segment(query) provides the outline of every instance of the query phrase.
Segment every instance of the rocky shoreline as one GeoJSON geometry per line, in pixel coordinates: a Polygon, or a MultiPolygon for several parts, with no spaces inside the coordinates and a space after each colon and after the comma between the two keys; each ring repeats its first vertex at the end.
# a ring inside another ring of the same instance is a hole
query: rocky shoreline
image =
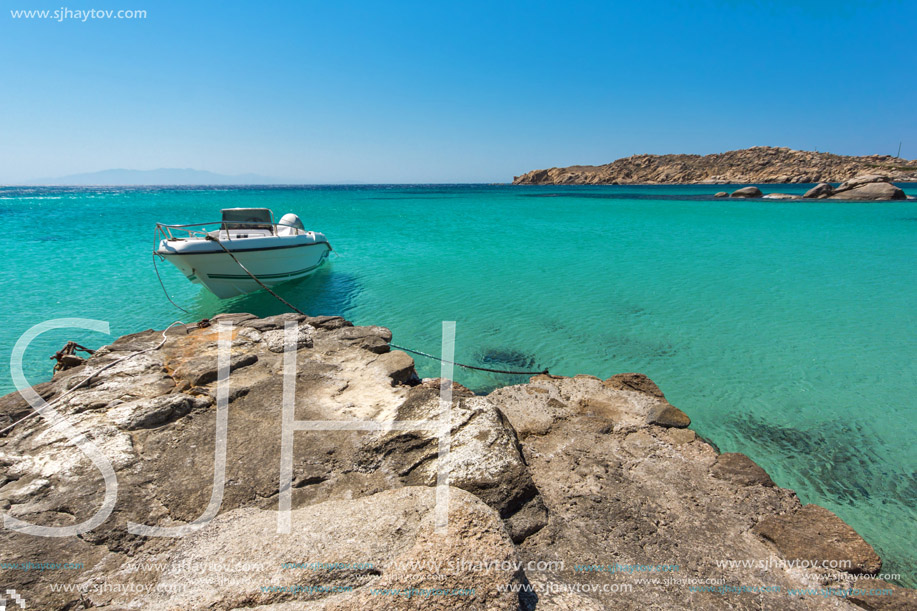
{"type": "MultiPolygon", "coordinates": [[[[758,465],[742,454],[722,454],[690,430],[690,421],[648,377],[628,372],[609,377],[536,375],[526,384],[501,388],[481,397],[454,383],[447,420],[443,420],[439,380],[418,380],[411,356],[390,349],[391,332],[383,327],[356,327],[342,318],[286,315],[260,319],[248,314],[224,314],[208,322],[125,336],[33,389],[97,446],[117,475],[117,500],[107,520],[78,536],[43,537],[2,529],[2,579],[34,608],[49,609],[568,609],[899,609],[917,605],[915,592],[870,577],[881,573],[881,558],[855,531],[827,509],[801,503],[791,490],[779,488],[758,465]],[[281,491],[285,392],[289,392],[295,422],[363,422],[359,430],[298,428],[292,436],[292,484],[281,491]],[[218,349],[221,336],[231,343],[224,486],[213,484],[220,463],[218,349]],[[219,515],[183,537],[154,537],[130,533],[128,523],[176,528],[199,520],[216,497],[219,515]],[[290,534],[278,534],[278,507],[285,494],[290,500],[290,534]],[[448,423],[448,453],[443,444],[431,422],[448,423]],[[436,521],[443,493],[448,492],[448,523],[436,521]],[[21,567],[56,564],[56,568],[29,571],[21,567]],[[407,421],[418,429],[379,425],[407,421]],[[284,335],[288,323],[298,324],[298,332],[284,335]],[[448,488],[435,485],[448,472],[448,488]]],[[[0,435],[0,505],[5,515],[43,526],[73,526],[91,518],[103,505],[106,487],[98,469],[60,430],[32,417],[0,435]]],[[[8,427],[33,411],[17,392],[0,398],[0,428],[8,427]]]]}
{"type": "Polygon", "coordinates": [[[598,166],[571,166],[529,171],[513,179],[514,185],[580,185],[693,184],[840,183],[861,175],[877,174],[895,182],[917,182],[917,161],[896,158],[889,155],[845,156],[819,152],[793,150],[788,148],[759,146],[746,149],[708,155],[636,155],[598,166]]]}

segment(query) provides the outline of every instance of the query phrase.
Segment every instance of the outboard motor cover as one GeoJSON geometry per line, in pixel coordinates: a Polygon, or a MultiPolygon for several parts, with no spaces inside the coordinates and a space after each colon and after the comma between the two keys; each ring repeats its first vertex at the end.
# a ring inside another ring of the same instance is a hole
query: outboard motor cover
{"type": "Polygon", "coordinates": [[[297,235],[305,231],[304,226],[298,215],[291,213],[287,213],[280,219],[277,234],[283,236],[297,235]]]}

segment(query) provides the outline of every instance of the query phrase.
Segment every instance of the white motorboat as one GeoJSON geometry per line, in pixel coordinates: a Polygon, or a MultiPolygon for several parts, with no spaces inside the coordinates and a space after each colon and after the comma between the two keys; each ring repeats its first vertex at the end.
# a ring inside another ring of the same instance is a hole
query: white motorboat
{"type": "Polygon", "coordinates": [[[218,223],[202,223],[187,225],[173,225],[157,224],[157,236],[162,238],[153,254],[171,262],[192,282],[203,285],[219,298],[228,298],[262,289],[258,281],[269,287],[312,274],[325,263],[332,249],[324,234],[305,230],[301,219],[295,214],[286,214],[275,224],[272,211],[265,208],[234,208],[222,210],[222,221],[218,223]],[[218,229],[207,229],[218,224],[218,229]]]}

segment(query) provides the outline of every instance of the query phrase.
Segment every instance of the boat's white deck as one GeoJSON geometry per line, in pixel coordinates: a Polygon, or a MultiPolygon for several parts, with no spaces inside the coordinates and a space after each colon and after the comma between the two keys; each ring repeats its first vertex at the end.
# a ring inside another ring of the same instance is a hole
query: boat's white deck
{"type": "Polygon", "coordinates": [[[271,237],[276,236],[271,229],[240,229],[222,230],[209,231],[208,236],[221,240],[232,240],[271,237]]]}

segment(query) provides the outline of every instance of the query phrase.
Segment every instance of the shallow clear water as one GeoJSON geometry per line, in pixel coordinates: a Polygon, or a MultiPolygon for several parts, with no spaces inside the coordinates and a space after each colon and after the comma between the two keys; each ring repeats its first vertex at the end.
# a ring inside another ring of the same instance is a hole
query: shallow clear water
{"type": "MultiPolygon", "coordinates": [[[[661,187],[384,186],[283,189],[0,189],[3,306],[0,310],[1,392],[13,390],[7,364],[13,342],[33,324],[56,317],[88,317],[110,321],[113,336],[234,310],[266,315],[285,311],[270,295],[256,294],[221,302],[189,282],[166,262],[159,269],[173,297],[193,313],[189,317],[174,309],[162,294],[151,263],[154,222],[182,223],[217,219],[222,206],[263,206],[300,215],[308,227],[325,232],[339,255],[313,278],[281,287],[282,295],[310,313],[343,315],[359,324],[384,324],[393,330],[395,343],[434,353],[439,349],[441,320],[457,320],[456,360],[505,368],[545,368],[556,374],[645,372],[661,386],[669,400],[692,416],[694,429],[726,451],[743,451],[766,468],[779,485],[795,489],[803,500],[831,508],[864,535],[887,561],[883,571],[902,573],[902,582],[916,586],[917,460],[917,202],[859,203],[712,200],[708,195],[721,186],[661,187]]],[[[101,335],[73,330],[46,333],[27,352],[27,371],[33,383],[49,377],[51,355],[69,338],[94,347],[110,341],[101,335]]],[[[521,380],[457,369],[456,380],[479,391],[521,380]]],[[[438,364],[418,358],[420,375],[437,376],[438,364]]],[[[805,187],[781,186],[780,191],[802,192],[805,187]]]]}

